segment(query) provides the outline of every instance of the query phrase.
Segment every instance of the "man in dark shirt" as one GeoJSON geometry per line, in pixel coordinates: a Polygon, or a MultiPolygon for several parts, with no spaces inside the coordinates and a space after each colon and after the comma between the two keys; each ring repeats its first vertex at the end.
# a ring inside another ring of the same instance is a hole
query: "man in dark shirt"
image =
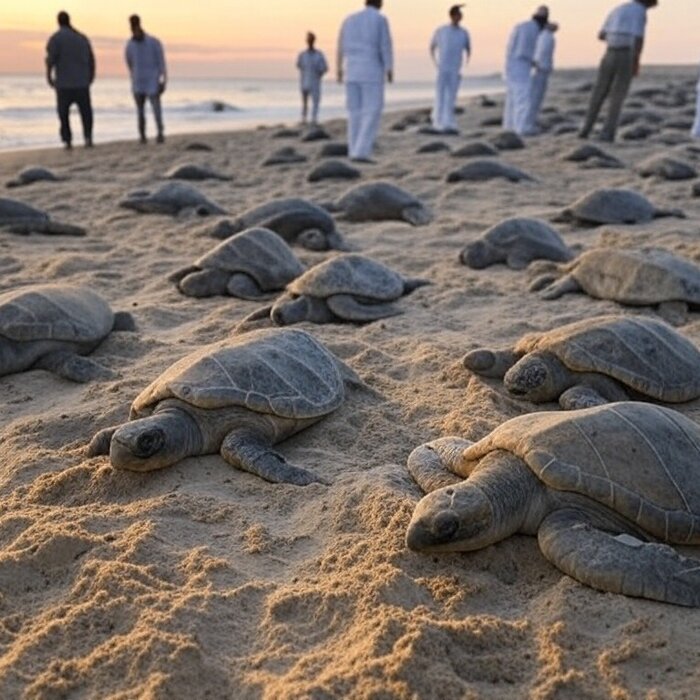
{"type": "Polygon", "coordinates": [[[77,104],[80,112],[86,148],[92,146],[93,117],[90,96],[90,88],[95,76],[95,59],[90,43],[86,36],[71,27],[69,14],[63,11],[57,15],[59,30],[51,36],[47,44],[46,57],[47,81],[56,90],[58,115],[60,120],[60,135],[66,149],[72,148],[72,134],[69,121],[69,112],[72,104],[77,104]]]}

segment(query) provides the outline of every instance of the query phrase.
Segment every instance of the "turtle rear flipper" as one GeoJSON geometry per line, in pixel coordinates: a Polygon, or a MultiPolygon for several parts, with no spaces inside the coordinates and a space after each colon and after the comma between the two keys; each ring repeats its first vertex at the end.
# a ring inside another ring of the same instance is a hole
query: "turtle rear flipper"
{"type": "Polygon", "coordinates": [[[112,330],[115,331],[124,331],[133,332],[137,330],[137,328],[135,320],[131,313],[124,311],[118,311],[114,313],[114,318],[112,330]]]}
{"type": "Polygon", "coordinates": [[[582,288],[580,284],[572,274],[567,274],[556,281],[549,283],[544,283],[538,286],[540,280],[536,280],[531,284],[531,289],[539,289],[543,290],[541,294],[541,299],[550,300],[556,299],[568,293],[580,292],[582,288]]]}
{"type": "Polygon", "coordinates": [[[56,351],[43,356],[35,363],[34,368],[44,369],[69,380],[80,383],[86,383],[92,380],[103,379],[112,379],[116,376],[114,372],[90,359],[67,351],[56,351]]]}
{"type": "Polygon", "coordinates": [[[616,536],[596,526],[589,517],[577,510],[564,509],[553,512],[544,519],[538,531],[538,541],[542,552],[551,563],[576,580],[599,590],[692,607],[700,607],[700,561],[682,556],[668,545],[645,542],[625,535],[616,536]]]}
{"type": "Polygon", "coordinates": [[[86,449],[86,457],[92,457],[109,454],[112,437],[120,426],[113,426],[104,429],[95,434],[86,449]]]}
{"type": "Polygon", "coordinates": [[[680,209],[674,208],[672,209],[660,209],[656,210],[654,214],[654,218],[671,217],[679,218],[683,219],[687,218],[686,214],[680,209]]]}
{"type": "Polygon", "coordinates": [[[404,313],[392,303],[363,303],[351,295],[343,294],[337,294],[327,298],[326,302],[330,310],[338,317],[344,320],[352,322],[369,322],[397,315],[404,313]]]}

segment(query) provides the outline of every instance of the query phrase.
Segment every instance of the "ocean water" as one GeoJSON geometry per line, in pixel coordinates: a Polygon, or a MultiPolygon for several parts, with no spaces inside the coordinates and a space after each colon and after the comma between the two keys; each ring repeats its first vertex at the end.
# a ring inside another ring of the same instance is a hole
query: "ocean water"
{"type": "MultiPolygon", "coordinates": [[[[294,80],[227,79],[182,79],[172,78],[163,99],[166,134],[223,131],[250,128],[260,125],[291,124],[298,122],[300,112],[299,84],[294,80]]],[[[54,92],[41,76],[14,76],[0,75],[0,151],[43,147],[60,146],[54,92]]],[[[120,78],[99,78],[92,87],[95,143],[136,138],[136,117],[128,80],[120,78]]],[[[433,86],[432,82],[399,82],[386,87],[386,108],[390,110],[427,106],[432,102],[433,86]]],[[[331,80],[326,80],[323,87],[320,120],[345,116],[343,87],[331,80]]],[[[503,88],[498,76],[464,78],[460,97],[501,92],[503,88]]],[[[76,143],[81,143],[82,133],[77,108],[72,107],[71,122],[76,143]]],[[[149,134],[155,133],[151,116],[147,111],[149,134]]]]}

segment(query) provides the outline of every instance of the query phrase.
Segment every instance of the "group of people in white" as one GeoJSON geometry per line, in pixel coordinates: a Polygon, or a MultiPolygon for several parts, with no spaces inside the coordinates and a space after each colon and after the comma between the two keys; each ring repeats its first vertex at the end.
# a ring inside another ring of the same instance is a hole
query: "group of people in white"
{"type": "MultiPolygon", "coordinates": [[[[384,101],[384,83],[393,81],[393,57],[391,36],[387,19],[381,14],[382,0],[366,0],[366,8],[347,17],[341,26],[337,50],[338,82],[345,82],[348,117],[348,153],[352,160],[366,161],[371,159],[384,101]]],[[[524,136],[538,134],[537,121],[553,70],[558,24],[550,21],[549,8],[543,5],[536,9],[532,17],[514,26],[507,44],[505,66],[506,98],[502,126],[524,136]]],[[[598,38],[607,45],[590,98],[589,107],[579,134],[581,138],[589,138],[605,100],[609,98],[608,112],[598,138],[603,141],[614,141],[623,104],[633,77],[638,75],[647,19],[647,10],[658,5],[658,0],[628,0],[613,8],[604,21],[598,38]]],[[[433,130],[444,134],[458,133],[455,115],[462,68],[470,59],[472,48],[469,32],[461,26],[463,5],[449,7],[449,22],[435,31],[428,48],[437,70],[435,98],[432,114],[433,130]]],[[[300,71],[303,102],[302,120],[306,123],[308,96],[313,100],[312,123],[318,120],[321,80],[328,67],[324,56],[310,41],[308,50],[300,54],[297,64],[300,71]]],[[[692,130],[693,136],[700,138],[700,81],[696,117],[692,130]]]]}

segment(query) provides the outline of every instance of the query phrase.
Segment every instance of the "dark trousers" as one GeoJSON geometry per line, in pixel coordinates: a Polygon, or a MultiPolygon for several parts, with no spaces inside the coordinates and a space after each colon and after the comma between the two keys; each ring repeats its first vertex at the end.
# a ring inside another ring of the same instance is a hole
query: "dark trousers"
{"type": "Polygon", "coordinates": [[[62,141],[67,144],[71,144],[72,140],[72,134],[70,126],[69,115],[70,107],[75,103],[78,107],[82,123],[83,133],[86,142],[92,141],[93,117],[89,87],[83,88],[56,88],[57,102],[57,110],[60,122],[60,136],[62,141]]]}
{"type": "Polygon", "coordinates": [[[610,140],[614,139],[623,104],[630,87],[634,70],[634,48],[608,48],[600,64],[596,82],[591,95],[588,111],[581,132],[581,136],[588,136],[596,120],[605,99],[610,95],[610,102],[607,117],[600,137],[610,140]]]}
{"type": "Polygon", "coordinates": [[[146,127],[145,104],[147,99],[150,103],[152,108],[157,129],[158,136],[162,136],[164,128],[163,126],[161,102],[160,101],[160,94],[148,95],[141,93],[134,93],[134,97],[137,108],[137,117],[139,134],[142,140],[145,139],[146,131],[146,127]]]}

